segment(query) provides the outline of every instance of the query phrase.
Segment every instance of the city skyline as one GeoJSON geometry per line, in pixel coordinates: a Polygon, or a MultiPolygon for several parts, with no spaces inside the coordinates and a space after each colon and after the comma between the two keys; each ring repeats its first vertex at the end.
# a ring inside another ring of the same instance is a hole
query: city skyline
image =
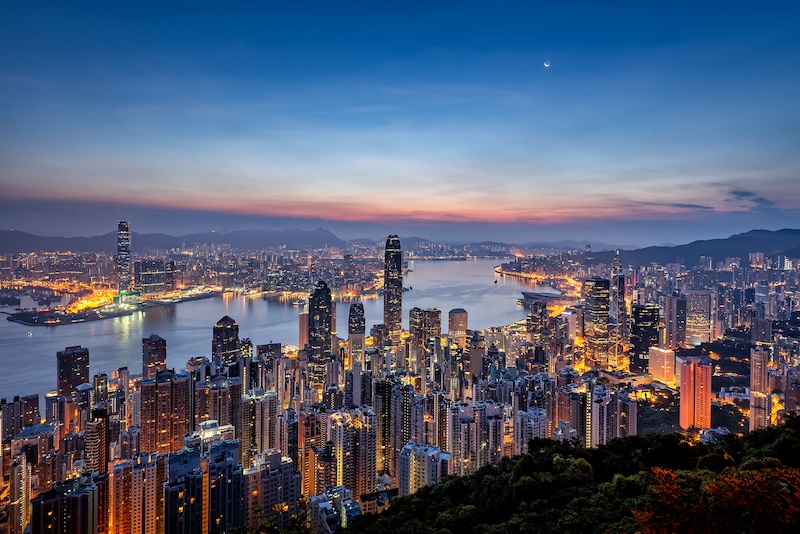
{"type": "Polygon", "coordinates": [[[0,39],[7,53],[0,59],[0,147],[3,160],[0,227],[39,232],[50,227],[65,235],[92,235],[113,221],[128,220],[145,232],[326,226],[348,238],[397,234],[513,241],[580,239],[647,245],[723,236],[756,228],[796,227],[800,194],[796,182],[797,101],[800,34],[790,7],[762,12],[740,3],[712,6],[671,5],[669,11],[650,6],[484,6],[472,3],[459,6],[405,4],[401,7],[313,4],[302,10],[271,6],[247,9],[107,6],[90,12],[68,7],[8,6],[9,29],[0,39]],[[97,216],[89,221],[67,216],[88,211],[97,216]]]}

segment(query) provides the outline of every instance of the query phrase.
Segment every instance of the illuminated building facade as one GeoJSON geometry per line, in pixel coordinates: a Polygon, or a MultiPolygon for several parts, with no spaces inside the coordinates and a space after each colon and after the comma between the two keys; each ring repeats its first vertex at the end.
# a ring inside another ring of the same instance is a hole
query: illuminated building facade
{"type": "Polygon", "coordinates": [[[57,389],[58,395],[66,397],[74,396],[76,391],[77,386],[89,382],[89,350],[80,346],[73,346],[57,352],[57,389]]]}
{"type": "Polygon", "coordinates": [[[583,289],[585,297],[584,316],[585,353],[588,360],[600,367],[606,367],[609,362],[609,351],[610,347],[609,330],[610,280],[602,278],[595,277],[584,280],[583,289]]]}
{"type": "Polygon", "coordinates": [[[632,319],[630,340],[631,344],[630,351],[630,370],[634,373],[647,373],[649,370],[649,349],[658,345],[659,314],[660,310],[658,306],[654,304],[648,304],[642,305],[636,304],[632,306],[632,319]]]}
{"type": "Polygon", "coordinates": [[[384,324],[393,345],[399,344],[402,329],[402,298],[403,288],[402,255],[400,239],[397,235],[389,235],[385,246],[384,269],[384,324]]]}
{"type": "Polygon", "coordinates": [[[330,289],[326,283],[320,280],[309,298],[308,323],[308,347],[310,355],[319,358],[325,358],[331,354],[332,342],[333,322],[332,301],[330,289]]]}
{"type": "Polygon", "coordinates": [[[364,362],[364,349],[366,326],[364,308],[362,302],[353,302],[350,306],[348,321],[348,337],[350,349],[350,367],[356,362],[364,362]]]}
{"type": "Polygon", "coordinates": [[[117,243],[117,249],[116,262],[119,291],[124,292],[131,290],[131,260],[130,249],[131,239],[130,224],[127,220],[118,222],[117,243]]]}
{"type": "Polygon", "coordinates": [[[672,350],[682,346],[686,341],[686,333],[687,303],[685,298],[678,296],[670,295],[665,297],[664,305],[665,305],[664,313],[665,333],[664,348],[672,350]]]}
{"type": "Polygon", "coordinates": [[[711,428],[711,399],[712,393],[711,389],[712,369],[711,365],[701,363],[698,358],[689,358],[681,365],[680,386],[680,426],[685,430],[692,428],[700,430],[711,428]]]}
{"type": "Polygon", "coordinates": [[[239,335],[239,327],[235,320],[226,315],[217,322],[213,329],[212,346],[212,357],[219,358],[221,366],[226,366],[237,361],[241,354],[241,350],[239,335]]]}
{"type": "Polygon", "coordinates": [[[709,290],[684,290],[682,294],[686,300],[686,343],[694,345],[698,345],[702,343],[710,342],[714,336],[714,319],[716,307],[716,301],[715,294],[709,290]]]}
{"type": "Polygon", "coordinates": [[[142,339],[142,374],[143,378],[154,378],[157,372],[162,371],[166,369],[166,340],[153,333],[150,337],[142,339]]]}
{"type": "Polygon", "coordinates": [[[466,334],[468,327],[468,312],[462,308],[456,308],[450,310],[448,314],[448,336],[457,342],[462,349],[466,347],[466,334]]]}

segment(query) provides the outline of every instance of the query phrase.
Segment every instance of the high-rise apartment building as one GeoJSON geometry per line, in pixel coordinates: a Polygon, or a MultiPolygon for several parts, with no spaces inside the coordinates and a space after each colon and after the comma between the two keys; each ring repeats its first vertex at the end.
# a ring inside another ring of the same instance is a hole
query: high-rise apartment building
{"type": "Polygon", "coordinates": [[[769,385],[769,377],[768,370],[769,354],[766,348],[759,346],[751,349],[750,362],[750,411],[749,430],[752,431],[765,428],[771,425],[772,419],[772,397],[769,385]]]}
{"type": "Polygon", "coordinates": [[[141,434],[140,441],[142,451],[164,454],[181,450],[184,436],[190,430],[191,388],[191,376],[177,374],[172,370],[165,370],[157,373],[154,378],[144,379],[140,384],[140,396],[141,400],[140,417],[141,434]]]}
{"type": "Polygon", "coordinates": [[[376,443],[377,427],[375,414],[369,406],[348,411],[339,411],[331,413],[328,417],[328,441],[332,443],[335,466],[335,484],[345,486],[352,491],[354,495],[361,495],[371,492],[375,482],[376,472],[376,443]]]}
{"type": "Polygon", "coordinates": [[[702,363],[696,358],[688,358],[681,366],[680,387],[680,426],[685,430],[692,428],[700,430],[711,428],[711,387],[712,365],[702,363]]]}
{"type": "Polygon", "coordinates": [[[402,330],[402,302],[403,284],[402,255],[400,239],[397,235],[389,235],[385,246],[384,269],[384,323],[389,336],[394,346],[399,343],[402,330]]]}
{"type": "Polygon", "coordinates": [[[430,445],[409,442],[401,451],[399,459],[398,480],[399,497],[414,494],[422,487],[439,482],[449,474],[451,455],[437,447],[430,445]]]}
{"type": "Polygon", "coordinates": [[[142,377],[146,379],[155,377],[157,372],[162,371],[166,369],[166,340],[153,333],[150,337],[142,339],[142,377]]]}

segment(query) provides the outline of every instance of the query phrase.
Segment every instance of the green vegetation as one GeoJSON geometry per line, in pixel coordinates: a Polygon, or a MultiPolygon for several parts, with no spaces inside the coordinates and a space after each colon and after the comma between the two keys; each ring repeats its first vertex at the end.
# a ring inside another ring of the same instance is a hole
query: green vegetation
{"type": "Polygon", "coordinates": [[[609,445],[595,449],[584,449],[548,440],[531,440],[529,453],[502,462],[498,467],[486,467],[469,477],[453,477],[394,503],[385,514],[361,516],[346,532],[354,533],[458,534],[467,533],[512,534],[548,532],[626,532],[660,533],[679,532],[798,532],[800,514],[800,418],[791,416],[785,425],[741,436],[731,436],[716,445],[699,445],[678,434],[653,434],[614,440],[609,445]]]}

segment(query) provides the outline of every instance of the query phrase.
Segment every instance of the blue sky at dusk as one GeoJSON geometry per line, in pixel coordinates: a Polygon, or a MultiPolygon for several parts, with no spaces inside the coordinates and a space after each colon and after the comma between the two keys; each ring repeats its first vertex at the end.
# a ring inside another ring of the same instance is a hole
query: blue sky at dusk
{"type": "Polygon", "coordinates": [[[344,237],[377,237],[391,231],[440,239],[551,240],[569,238],[644,245],[722,236],[758,227],[800,227],[800,16],[796,4],[612,2],[397,2],[328,2],[217,4],[198,2],[160,4],[4,2],[0,7],[0,197],[0,227],[54,234],[105,233],[117,219],[131,219],[136,230],[175,233],[217,229],[327,226],[344,237]]]}

